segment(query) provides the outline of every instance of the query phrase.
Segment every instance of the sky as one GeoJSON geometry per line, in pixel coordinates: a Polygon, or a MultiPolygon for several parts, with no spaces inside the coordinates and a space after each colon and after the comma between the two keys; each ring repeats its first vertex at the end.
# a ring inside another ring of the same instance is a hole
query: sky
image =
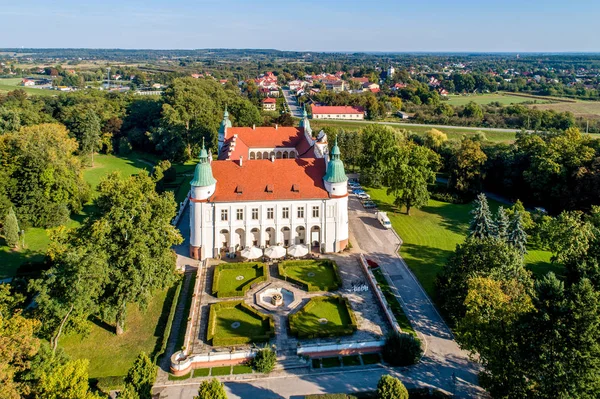
{"type": "Polygon", "coordinates": [[[78,0],[24,0],[18,1],[0,0],[0,47],[53,48],[193,49],[204,48],[259,48],[306,51],[471,52],[600,52],[600,1],[596,0],[477,0],[360,0],[301,0],[263,0],[259,1],[241,0],[104,0],[89,2],[78,0]]]}

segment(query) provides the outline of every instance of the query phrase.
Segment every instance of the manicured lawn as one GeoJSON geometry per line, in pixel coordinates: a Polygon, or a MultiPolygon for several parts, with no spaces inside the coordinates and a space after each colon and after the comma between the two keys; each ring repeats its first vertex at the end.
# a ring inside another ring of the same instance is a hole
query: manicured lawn
{"type": "Polygon", "coordinates": [[[323,358],[322,361],[322,367],[325,368],[340,367],[341,365],[341,363],[339,357],[330,357],[328,358],[323,358]]]}
{"type": "Polygon", "coordinates": [[[351,335],[356,328],[352,329],[353,318],[352,311],[348,306],[347,302],[340,300],[340,297],[315,297],[310,299],[306,305],[299,311],[289,317],[290,328],[293,335],[297,335],[301,338],[319,336],[351,335]]]}
{"type": "Polygon", "coordinates": [[[141,158],[134,153],[133,153],[126,157],[121,157],[114,155],[96,154],[94,157],[94,166],[86,168],[84,171],[84,178],[91,186],[94,191],[101,180],[111,173],[119,171],[122,177],[126,177],[140,172],[140,170],[151,170],[152,166],[140,160],[141,158]]]}
{"type": "Polygon", "coordinates": [[[211,372],[211,376],[223,376],[230,375],[231,373],[231,366],[226,366],[222,367],[213,367],[211,372]]]}
{"type": "Polygon", "coordinates": [[[358,355],[352,355],[350,356],[344,356],[342,357],[342,361],[344,366],[356,366],[361,365],[360,359],[358,355]]]}
{"type": "Polygon", "coordinates": [[[114,328],[99,321],[92,324],[88,335],[79,334],[64,336],[60,341],[60,345],[70,357],[74,359],[85,358],[90,360],[89,378],[112,376],[124,376],[139,353],[143,351],[152,355],[158,348],[171,304],[171,296],[175,290],[164,290],[156,293],[145,311],[134,305],[128,307],[125,333],[118,337],[114,332],[114,328]]]}
{"type": "Polygon", "coordinates": [[[181,376],[175,376],[171,374],[168,375],[168,380],[171,381],[177,381],[186,380],[190,378],[192,373],[191,372],[181,376]]]}
{"type": "MultiPolygon", "coordinates": [[[[211,311],[215,311],[216,317],[210,321],[208,328],[213,332],[213,339],[222,340],[241,338],[246,338],[249,343],[253,337],[263,336],[268,334],[268,328],[263,320],[257,315],[251,312],[239,305],[231,307],[221,307],[215,308],[216,305],[212,305],[211,311]]],[[[218,304],[226,304],[224,301],[218,304]]],[[[213,345],[217,343],[213,342],[213,345]]]]}
{"type": "Polygon", "coordinates": [[[341,281],[339,277],[335,263],[329,260],[300,260],[296,261],[285,261],[281,263],[279,269],[284,279],[289,278],[305,284],[309,291],[333,291],[339,288],[341,281]]]}
{"type": "Polygon", "coordinates": [[[404,312],[398,299],[391,289],[381,270],[376,268],[373,273],[382,291],[402,331],[415,335],[416,334],[409,320],[404,312]]]}
{"type": "Polygon", "coordinates": [[[213,294],[222,297],[243,296],[244,289],[248,289],[250,285],[257,281],[259,278],[264,277],[264,265],[260,263],[236,263],[215,265],[213,284],[213,294]]]}
{"type": "MultiPolygon", "coordinates": [[[[387,211],[393,227],[403,240],[403,244],[400,252],[403,257],[423,287],[431,297],[435,297],[435,279],[450,254],[454,252],[456,245],[463,242],[466,236],[470,218],[471,204],[454,204],[432,200],[423,209],[412,209],[410,217],[393,206],[393,197],[387,195],[384,189],[366,189],[382,211],[387,211]]],[[[563,274],[561,266],[549,264],[550,252],[531,249],[525,257],[525,264],[536,276],[551,270],[559,274],[563,274]]],[[[499,203],[489,200],[491,211],[496,212],[499,203]]]]}
{"type": "Polygon", "coordinates": [[[233,366],[232,371],[232,372],[234,375],[239,374],[248,374],[253,372],[253,371],[252,367],[245,365],[239,365],[237,366],[233,366]]]}
{"type": "Polygon", "coordinates": [[[363,354],[361,355],[363,363],[363,364],[368,365],[377,364],[381,362],[381,358],[379,354],[375,353],[371,353],[373,354],[363,354]]]}
{"type": "Polygon", "coordinates": [[[206,377],[210,375],[210,368],[200,368],[202,369],[197,369],[193,370],[193,378],[200,377],[206,377]]]}

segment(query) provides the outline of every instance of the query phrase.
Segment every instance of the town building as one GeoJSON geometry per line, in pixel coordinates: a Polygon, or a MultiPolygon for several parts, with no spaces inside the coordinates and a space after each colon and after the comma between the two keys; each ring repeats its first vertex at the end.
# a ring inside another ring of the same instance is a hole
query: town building
{"type": "Polygon", "coordinates": [[[323,106],[311,105],[312,119],[334,119],[355,120],[359,120],[364,119],[365,113],[363,107],[341,106],[323,106]]]}
{"type": "Polygon", "coordinates": [[[23,78],[21,84],[23,86],[35,86],[35,81],[31,79],[23,78]]]}
{"type": "Polygon", "coordinates": [[[337,141],[328,153],[327,135],[321,131],[315,138],[305,111],[298,127],[232,127],[226,109],[218,137],[218,156],[215,162],[203,146],[191,185],[190,198],[190,256],[200,260],[219,257],[226,253],[234,253],[250,246],[262,248],[275,245],[305,245],[315,252],[339,252],[348,246],[348,203],[347,180],[337,141]]]}
{"type": "Polygon", "coordinates": [[[276,109],[277,100],[274,98],[268,97],[270,98],[265,98],[262,102],[263,110],[268,111],[275,111],[276,109]]]}
{"type": "Polygon", "coordinates": [[[395,69],[394,67],[390,65],[390,66],[387,71],[387,78],[391,79],[395,73],[395,69]]]}

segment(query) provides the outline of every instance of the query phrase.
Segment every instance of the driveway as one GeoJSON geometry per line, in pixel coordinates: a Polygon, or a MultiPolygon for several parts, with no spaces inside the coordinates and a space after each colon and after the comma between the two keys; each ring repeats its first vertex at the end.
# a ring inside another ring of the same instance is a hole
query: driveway
{"type": "Polygon", "coordinates": [[[287,103],[290,110],[291,114],[293,117],[302,118],[303,114],[303,110],[302,109],[298,104],[296,97],[292,95],[289,89],[282,89],[286,103],[287,103]]]}

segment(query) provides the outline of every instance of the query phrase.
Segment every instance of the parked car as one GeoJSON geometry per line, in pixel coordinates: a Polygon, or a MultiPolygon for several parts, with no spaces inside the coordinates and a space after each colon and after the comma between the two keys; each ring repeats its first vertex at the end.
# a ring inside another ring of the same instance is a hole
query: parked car
{"type": "Polygon", "coordinates": [[[362,204],[365,209],[372,209],[377,207],[377,205],[372,201],[364,201],[362,204]]]}
{"type": "Polygon", "coordinates": [[[364,190],[360,189],[354,189],[353,188],[352,193],[356,195],[362,194],[365,194],[366,192],[364,190]]]}
{"type": "Polygon", "coordinates": [[[386,212],[382,212],[380,211],[378,212],[377,213],[377,217],[382,226],[387,229],[391,229],[392,227],[389,217],[388,217],[386,212]]]}
{"type": "Polygon", "coordinates": [[[355,178],[350,178],[348,181],[349,184],[354,184],[359,185],[359,183],[357,179],[355,178]]]}
{"type": "Polygon", "coordinates": [[[357,188],[361,188],[360,184],[358,183],[348,183],[348,185],[349,187],[354,189],[357,188]]]}
{"type": "Polygon", "coordinates": [[[370,195],[364,192],[362,193],[357,194],[357,197],[362,200],[365,200],[370,199],[370,195]]]}

